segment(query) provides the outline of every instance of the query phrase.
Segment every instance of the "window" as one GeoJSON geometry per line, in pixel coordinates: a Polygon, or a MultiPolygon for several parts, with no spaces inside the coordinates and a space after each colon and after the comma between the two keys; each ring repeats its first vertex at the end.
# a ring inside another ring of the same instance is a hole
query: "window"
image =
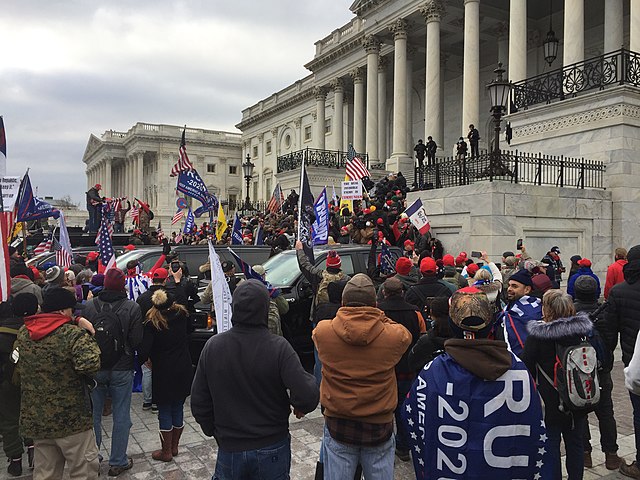
{"type": "Polygon", "coordinates": [[[265,181],[265,196],[269,196],[269,200],[270,199],[273,192],[272,191],[272,180],[271,178],[267,178],[265,181]]]}
{"type": "Polygon", "coordinates": [[[311,131],[312,133],[311,126],[309,125],[304,127],[304,142],[312,140],[311,139],[311,131]]]}
{"type": "Polygon", "coordinates": [[[237,166],[233,165],[230,165],[229,168],[229,174],[232,175],[237,175],[237,166]]]}
{"type": "Polygon", "coordinates": [[[258,155],[258,146],[253,146],[253,158],[256,158],[258,155]]]}
{"type": "Polygon", "coordinates": [[[232,209],[236,209],[237,207],[237,195],[235,194],[229,194],[228,197],[229,208],[232,209]]]}
{"type": "Polygon", "coordinates": [[[256,201],[258,200],[258,183],[259,182],[255,181],[253,183],[253,200],[256,201]]]}
{"type": "Polygon", "coordinates": [[[207,164],[207,173],[215,173],[216,171],[216,165],[214,164],[207,164]]]}
{"type": "Polygon", "coordinates": [[[272,143],[270,140],[266,142],[265,151],[266,149],[266,154],[270,154],[272,150],[272,143]]]}
{"type": "Polygon", "coordinates": [[[331,132],[331,119],[326,119],[325,122],[325,134],[330,134],[331,132]]]}

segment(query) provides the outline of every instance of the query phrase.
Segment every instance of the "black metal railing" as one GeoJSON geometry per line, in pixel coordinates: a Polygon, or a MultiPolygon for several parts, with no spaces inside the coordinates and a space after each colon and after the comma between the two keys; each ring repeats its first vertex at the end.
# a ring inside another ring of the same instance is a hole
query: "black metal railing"
{"type": "Polygon", "coordinates": [[[475,157],[457,157],[437,158],[435,164],[414,168],[414,187],[421,190],[466,185],[481,181],[506,180],[512,183],[565,187],[605,189],[604,176],[606,167],[603,162],[562,156],[534,155],[518,152],[503,151],[498,155],[491,153],[482,153],[475,157]]]}
{"type": "MultiPolygon", "coordinates": [[[[278,157],[277,162],[277,172],[279,173],[296,169],[301,167],[303,159],[305,161],[305,165],[310,166],[337,169],[345,169],[347,160],[347,151],[324,150],[309,148],[301,150],[292,152],[278,157]]],[[[384,163],[369,165],[368,154],[359,154],[361,159],[369,169],[385,169],[384,163]]]]}
{"type": "Polygon", "coordinates": [[[640,54],[629,50],[622,49],[608,53],[533,77],[512,84],[511,95],[512,112],[527,108],[533,105],[544,103],[549,103],[578,95],[580,93],[596,89],[602,90],[609,86],[626,84],[640,87],[640,54]]]}

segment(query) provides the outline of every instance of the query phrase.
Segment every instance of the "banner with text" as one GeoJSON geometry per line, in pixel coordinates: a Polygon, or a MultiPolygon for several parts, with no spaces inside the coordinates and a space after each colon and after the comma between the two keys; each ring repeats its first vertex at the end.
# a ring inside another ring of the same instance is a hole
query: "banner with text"
{"type": "Polygon", "coordinates": [[[342,181],[342,193],[341,200],[360,200],[363,198],[362,189],[362,183],[359,179],[355,181],[342,181]]]}
{"type": "Polygon", "coordinates": [[[6,176],[4,177],[0,177],[0,181],[4,211],[8,212],[13,211],[18,195],[19,190],[21,181],[21,176],[6,176]]]}
{"type": "Polygon", "coordinates": [[[314,203],[315,219],[312,227],[313,237],[313,245],[322,245],[327,244],[328,240],[329,218],[327,193],[325,187],[314,203]]]}
{"type": "Polygon", "coordinates": [[[209,256],[211,271],[213,300],[216,318],[218,333],[222,333],[231,329],[232,325],[231,319],[232,315],[232,296],[221,265],[220,259],[214,248],[213,244],[209,240],[209,256]]]}

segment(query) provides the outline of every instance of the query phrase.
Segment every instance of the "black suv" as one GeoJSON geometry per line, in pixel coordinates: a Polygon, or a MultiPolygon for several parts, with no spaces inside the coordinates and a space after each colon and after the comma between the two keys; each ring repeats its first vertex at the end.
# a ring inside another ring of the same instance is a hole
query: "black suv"
{"type": "MultiPolygon", "coordinates": [[[[303,365],[307,371],[313,371],[314,360],[310,311],[313,298],[313,293],[310,283],[302,274],[299,268],[295,250],[289,250],[272,257],[262,265],[266,268],[266,278],[272,285],[280,288],[288,301],[290,308],[288,313],[282,316],[281,320],[284,335],[292,345],[300,357],[303,365]]],[[[370,245],[349,245],[314,246],[315,265],[324,267],[328,251],[335,250],[340,254],[342,271],[351,276],[357,273],[366,273],[370,245]]],[[[393,263],[402,253],[401,249],[394,247],[390,247],[393,263]]]]}

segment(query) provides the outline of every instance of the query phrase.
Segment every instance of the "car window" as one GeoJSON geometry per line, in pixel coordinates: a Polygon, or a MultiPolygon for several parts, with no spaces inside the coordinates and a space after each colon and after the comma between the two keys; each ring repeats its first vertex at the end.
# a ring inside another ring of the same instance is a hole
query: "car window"
{"type": "MultiPolygon", "coordinates": [[[[340,254],[341,264],[341,269],[346,275],[352,276],[355,274],[354,261],[351,254],[344,253],[340,254]]],[[[326,256],[324,256],[321,261],[317,261],[316,265],[322,268],[326,268],[326,256]]]]}
{"type": "Polygon", "coordinates": [[[294,280],[301,274],[295,254],[280,254],[282,255],[277,255],[264,262],[263,265],[266,271],[266,280],[275,286],[280,287],[292,285],[294,280]]]}
{"type": "Polygon", "coordinates": [[[142,272],[145,273],[150,271],[160,257],[162,252],[153,252],[146,256],[141,260],[142,272]]]}

